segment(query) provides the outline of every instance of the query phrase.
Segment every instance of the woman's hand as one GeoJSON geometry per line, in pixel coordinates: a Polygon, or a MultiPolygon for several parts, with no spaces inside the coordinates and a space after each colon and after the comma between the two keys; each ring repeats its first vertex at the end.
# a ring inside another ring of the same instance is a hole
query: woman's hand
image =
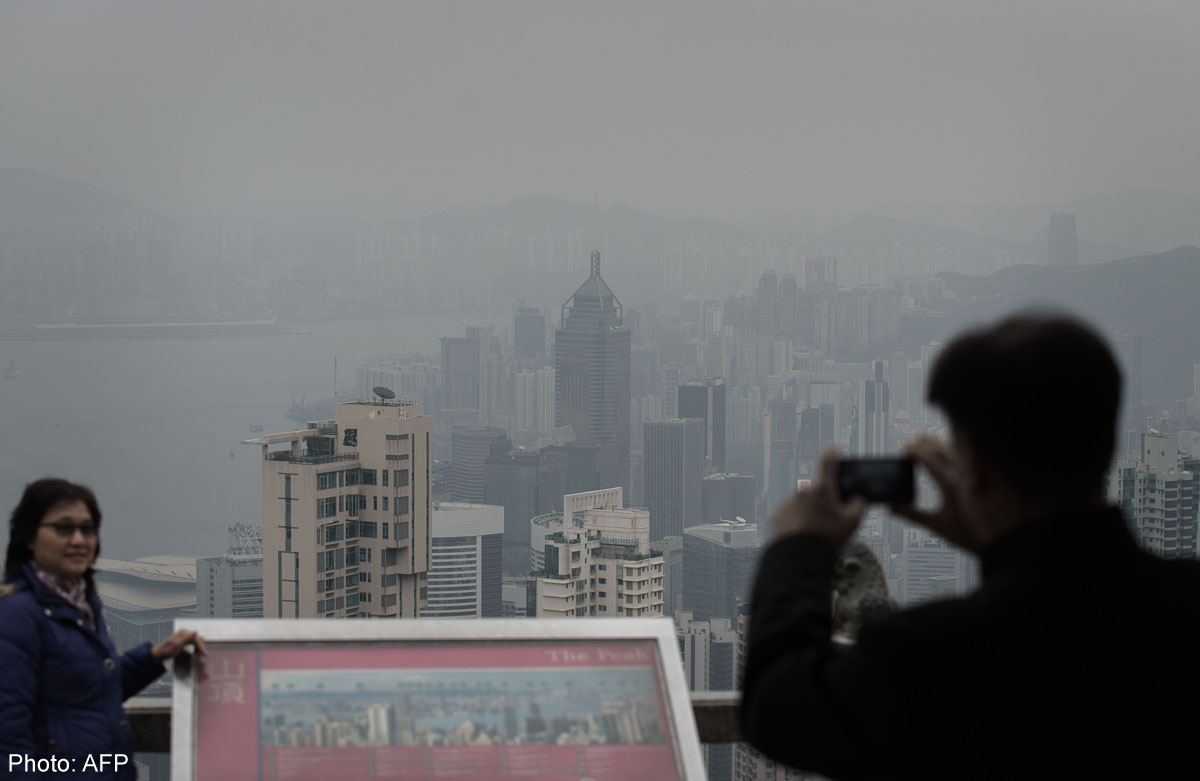
{"type": "Polygon", "coordinates": [[[168,658],[173,658],[186,651],[186,646],[194,644],[197,656],[205,656],[207,652],[202,636],[194,630],[180,629],[151,649],[152,656],[157,660],[161,661],[168,658]]]}

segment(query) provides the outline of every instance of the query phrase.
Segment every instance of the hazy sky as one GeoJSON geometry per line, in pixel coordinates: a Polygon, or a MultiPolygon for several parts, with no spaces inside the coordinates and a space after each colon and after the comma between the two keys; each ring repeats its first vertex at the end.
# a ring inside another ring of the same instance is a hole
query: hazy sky
{"type": "Polygon", "coordinates": [[[0,167],[27,167],[103,186],[137,203],[182,217],[209,214],[412,216],[454,204],[475,205],[535,194],[625,204],[675,216],[741,217],[765,213],[834,215],[897,201],[1056,203],[1133,188],[1163,188],[1200,199],[1195,139],[1200,136],[1200,4],[1193,0],[940,2],[639,3],[397,2],[35,2],[0,4],[0,167]]]}

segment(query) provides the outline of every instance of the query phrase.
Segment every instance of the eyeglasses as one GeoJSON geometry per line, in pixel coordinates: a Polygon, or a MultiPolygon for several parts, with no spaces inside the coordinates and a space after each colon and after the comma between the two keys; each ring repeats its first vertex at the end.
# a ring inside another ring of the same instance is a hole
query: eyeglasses
{"type": "Polygon", "coordinates": [[[53,529],[58,536],[64,539],[69,539],[73,537],[77,531],[85,538],[92,538],[96,536],[97,532],[96,526],[92,523],[81,523],[77,524],[65,522],[53,522],[55,523],[41,524],[42,527],[53,529]]]}

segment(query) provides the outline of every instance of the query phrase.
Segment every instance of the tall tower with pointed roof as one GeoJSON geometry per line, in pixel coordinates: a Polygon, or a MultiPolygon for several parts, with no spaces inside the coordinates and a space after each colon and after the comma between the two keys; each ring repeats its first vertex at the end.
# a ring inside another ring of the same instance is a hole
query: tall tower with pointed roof
{"type": "Polygon", "coordinates": [[[623,324],[623,307],[600,274],[600,252],[592,251],[590,276],[561,307],[561,326],[555,330],[554,356],[555,374],[556,426],[573,426],[577,440],[595,443],[610,443],[617,448],[623,465],[628,463],[630,443],[630,373],[631,331],[623,324]]]}

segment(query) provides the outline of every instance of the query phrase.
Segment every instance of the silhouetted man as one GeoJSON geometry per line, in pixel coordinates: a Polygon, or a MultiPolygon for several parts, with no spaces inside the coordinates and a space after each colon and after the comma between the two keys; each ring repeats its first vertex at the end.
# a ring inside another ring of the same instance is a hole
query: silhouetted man
{"type": "Polygon", "coordinates": [[[1112,458],[1121,379],[1111,353],[1096,334],[1074,319],[1051,315],[1021,315],[959,337],[942,352],[929,380],[929,401],[943,409],[952,427],[949,445],[925,436],[905,448],[926,468],[944,496],[940,509],[891,508],[981,558],[984,585],[973,595],[924,604],[866,624],[852,649],[831,645],[831,574],[837,548],[855,532],[865,508],[860,500],[844,503],[835,490],[836,452],[825,453],[817,480],[778,510],[774,522],[776,540],[763,556],[754,590],[742,713],[747,740],[771,758],[838,779],[869,778],[974,779],[1200,778],[1200,563],[1164,560],[1138,550],[1119,511],[1105,504],[1105,477],[1112,458]]]}

